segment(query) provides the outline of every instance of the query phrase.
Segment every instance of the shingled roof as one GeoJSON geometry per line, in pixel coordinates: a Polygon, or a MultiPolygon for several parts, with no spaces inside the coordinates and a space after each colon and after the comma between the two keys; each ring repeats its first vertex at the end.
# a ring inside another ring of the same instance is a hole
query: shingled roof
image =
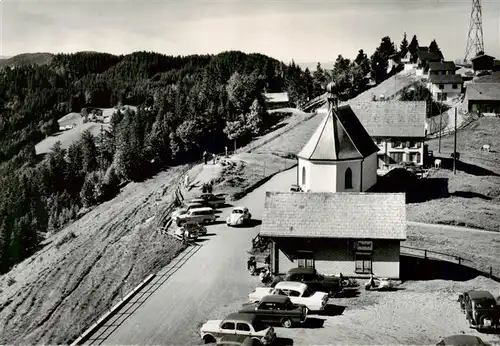
{"type": "Polygon", "coordinates": [[[298,157],[309,160],[328,161],[365,158],[379,150],[370,137],[349,105],[344,105],[339,107],[337,111],[330,111],[316,130],[310,139],[299,153],[298,157]]]}
{"type": "Polygon", "coordinates": [[[355,113],[366,130],[371,137],[425,137],[425,126],[427,106],[425,101],[381,101],[377,102],[372,101],[368,102],[351,103],[351,106],[355,113]]]}
{"type": "Polygon", "coordinates": [[[456,66],[454,62],[452,61],[445,61],[441,62],[429,62],[428,67],[429,71],[456,71],[456,66]]]}
{"type": "Polygon", "coordinates": [[[429,81],[434,84],[461,84],[463,83],[463,79],[461,75],[430,75],[429,77],[429,81]]]}
{"type": "Polygon", "coordinates": [[[424,50],[418,50],[417,53],[418,58],[424,61],[439,61],[440,59],[440,57],[439,57],[434,54],[424,50]]]}
{"type": "Polygon", "coordinates": [[[500,83],[472,83],[467,86],[465,98],[469,100],[480,101],[478,100],[483,100],[500,101],[500,83]]]}
{"type": "Polygon", "coordinates": [[[406,239],[406,220],[405,193],[316,193],[266,192],[265,206],[260,233],[261,236],[274,237],[332,238],[379,239],[406,239]]]}

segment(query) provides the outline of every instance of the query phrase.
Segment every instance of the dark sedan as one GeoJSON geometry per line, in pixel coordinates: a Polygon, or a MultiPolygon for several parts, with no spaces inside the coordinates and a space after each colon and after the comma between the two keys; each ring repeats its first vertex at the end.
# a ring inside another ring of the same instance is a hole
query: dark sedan
{"type": "Polygon", "coordinates": [[[293,304],[288,296],[274,295],[267,295],[262,298],[260,302],[256,303],[245,304],[242,309],[239,310],[239,313],[246,313],[254,315],[263,323],[276,324],[281,324],[284,328],[289,328],[294,324],[303,324],[307,317],[307,308],[303,305],[293,304]]]}

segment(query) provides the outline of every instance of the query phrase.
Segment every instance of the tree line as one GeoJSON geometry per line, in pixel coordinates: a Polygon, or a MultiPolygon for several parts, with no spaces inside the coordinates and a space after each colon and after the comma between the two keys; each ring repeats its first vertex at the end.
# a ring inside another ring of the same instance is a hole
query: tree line
{"type": "Polygon", "coordinates": [[[385,37],[370,60],[362,50],[353,61],[339,57],[331,70],[325,69],[319,64],[316,71],[303,70],[293,61],[287,64],[263,55],[229,51],[214,55],[169,56],[152,52],[140,52],[119,56],[104,53],[86,52],[54,55],[49,64],[6,67],[0,70],[0,195],[0,273],[7,272],[12,266],[35,252],[48,232],[55,232],[89,208],[115,196],[123,181],[140,181],[167,167],[200,159],[203,151],[220,152],[226,147],[241,146],[270,129],[279,120],[267,113],[264,93],[288,91],[291,106],[300,107],[313,98],[322,94],[326,83],[335,79],[342,87],[344,97],[352,97],[368,88],[368,73],[375,75],[378,83],[384,77],[375,61],[385,64],[395,45],[385,37]],[[109,127],[96,136],[86,130],[78,140],[65,149],[58,142],[46,156],[36,155],[35,144],[59,131],[58,119],[71,112],[81,113],[84,108],[110,108],[117,107],[109,127]],[[138,109],[134,110],[121,105],[135,105],[138,109]]]}

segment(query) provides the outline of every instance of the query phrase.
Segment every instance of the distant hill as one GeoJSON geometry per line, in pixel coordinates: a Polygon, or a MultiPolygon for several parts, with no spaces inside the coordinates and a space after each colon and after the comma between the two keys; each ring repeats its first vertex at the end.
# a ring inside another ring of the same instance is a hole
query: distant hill
{"type": "MultiPolygon", "coordinates": [[[[308,69],[312,72],[316,70],[317,64],[319,62],[305,62],[303,63],[298,63],[298,64],[301,68],[301,69],[305,70],[305,68],[310,68],[308,69]]],[[[329,70],[333,69],[334,61],[329,61],[325,62],[320,62],[321,65],[323,69],[329,69],[329,70]]]]}
{"type": "Polygon", "coordinates": [[[12,66],[29,65],[42,65],[49,64],[52,60],[54,55],[50,53],[42,52],[38,53],[25,53],[21,54],[11,57],[3,57],[0,60],[0,68],[7,66],[14,67],[12,66]]]}

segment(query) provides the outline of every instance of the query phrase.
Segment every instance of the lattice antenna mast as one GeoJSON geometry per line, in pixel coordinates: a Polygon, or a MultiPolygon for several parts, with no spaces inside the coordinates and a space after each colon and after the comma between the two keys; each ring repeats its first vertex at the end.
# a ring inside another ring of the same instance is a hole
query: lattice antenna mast
{"type": "Polygon", "coordinates": [[[466,49],[465,55],[464,62],[468,61],[472,54],[476,55],[480,52],[484,52],[483,32],[482,21],[482,8],[480,0],[472,0],[472,8],[469,28],[466,49]]]}

